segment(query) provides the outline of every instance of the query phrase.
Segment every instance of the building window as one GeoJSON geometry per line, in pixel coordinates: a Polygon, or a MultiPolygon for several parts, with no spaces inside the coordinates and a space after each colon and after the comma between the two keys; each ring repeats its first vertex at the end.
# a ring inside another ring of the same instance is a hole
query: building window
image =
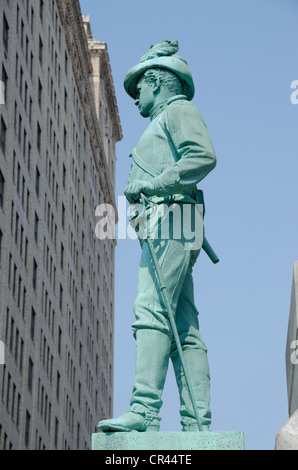
{"type": "Polygon", "coordinates": [[[32,283],[33,287],[36,292],[37,280],[37,263],[34,257],[33,259],[33,266],[32,283]]]}
{"type": "Polygon", "coordinates": [[[37,123],[37,146],[39,153],[41,149],[41,128],[39,123],[37,123]]]}
{"type": "Polygon", "coordinates": [[[59,402],[60,390],[60,375],[58,371],[57,370],[57,375],[56,390],[56,397],[59,402]]]}
{"type": "Polygon", "coordinates": [[[34,21],[34,10],[32,6],[31,8],[31,32],[33,35],[34,21]]]}
{"type": "Polygon", "coordinates": [[[23,136],[23,157],[26,162],[27,143],[27,133],[26,129],[24,129],[23,136]]]}
{"type": "Polygon", "coordinates": [[[27,263],[28,251],[28,243],[29,243],[27,238],[26,236],[25,244],[25,248],[24,261],[25,267],[27,267],[27,263]]]}
{"type": "Polygon", "coordinates": [[[20,241],[20,254],[22,258],[23,256],[23,246],[24,230],[23,225],[21,225],[20,241]]]}
{"type": "Polygon", "coordinates": [[[18,68],[19,60],[18,53],[16,53],[15,69],[15,79],[17,86],[18,84],[18,68]]]}
{"type": "Polygon", "coordinates": [[[32,391],[33,374],[33,362],[31,358],[29,356],[28,373],[28,389],[31,393],[32,391]]]}
{"type": "Polygon", "coordinates": [[[40,80],[38,80],[38,101],[40,109],[41,109],[42,105],[42,85],[40,80]]]}
{"type": "Polygon", "coordinates": [[[67,105],[68,95],[66,89],[64,91],[64,107],[66,114],[67,112],[67,105]]]}
{"type": "Polygon", "coordinates": [[[67,76],[68,70],[68,55],[66,51],[65,54],[65,72],[67,76]]]}
{"type": "Polygon", "coordinates": [[[30,171],[31,161],[31,145],[29,141],[28,146],[28,152],[27,157],[28,155],[27,162],[28,171],[30,171]]]}
{"type": "Polygon", "coordinates": [[[21,342],[20,355],[19,368],[22,373],[23,368],[23,364],[24,350],[24,342],[22,339],[21,342]]]}
{"type": "Polygon", "coordinates": [[[15,264],[14,263],[13,277],[12,286],[12,290],[13,296],[15,299],[15,292],[16,282],[16,278],[17,268],[15,264]]]}
{"type": "Polygon", "coordinates": [[[25,446],[28,447],[29,445],[29,439],[30,427],[30,423],[31,417],[28,411],[26,411],[25,431],[25,446]]]}
{"type": "Polygon", "coordinates": [[[32,80],[33,72],[33,61],[34,59],[33,54],[31,51],[30,58],[30,76],[32,80]]]}
{"type": "Polygon", "coordinates": [[[31,97],[30,96],[29,105],[29,119],[31,125],[32,123],[32,112],[33,102],[31,97]]]}
{"type": "Polygon", "coordinates": [[[32,341],[34,341],[35,335],[35,327],[36,315],[35,311],[32,306],[31,315],[31,321],[30,332],[32,341]]]}
{"type": "Polygon", "coordinates": [[[84,271],[82,267],[81,269],[81,288],[83,291],[84,287],[84,271]]]}
{"type": "Polygon", "coordinates": [[[40,0],[40,17],[42,24],[43,22],[43,18],[44,4],[44,0],[40,0]]]}
{"type": "Polygon", "coordinates": [[[2,74],[3,92],[1,96],[0,94],[0,104],[5,104],[7,101],[7,94],[8,76],[6,70],[3,64],[2,67],[2,74]],[[2,102],[1,98],[4,98],[3,103],[2,102]]]}
{"type": "Polygon", "coordinates": [[[24,23],[22,19],[21,24],[21,47],[23,51],[24,41],[24,23]]]}
{"type": "Polygon", "coordinates": [[[26,296],[27,292],[25,286],[23,289],[23,298],[22,313],[23,318],[25,317],[26,305],[26,296]]]}
{"type": "Polygon", "coordinates": [[[12,260],[12,256],[10,252],[9,261],[8,277],[8,287],[11,288],[11,270],[12,260]]]}
{"type": "Polygon", "coordinates": [[[2,117],[1,118],[1,132],[0,141],[1,149],[3,153],[4,155],[5,153],[6,145],[6,141],[7,127],[2,117]]]}
{"type": "Polygon", "coordinates": [[[20,89],[20,95],[22,99],[23,91],[23,86],[24,72],[22,66],[20,69],[20,81],[19,85],[20,89]]]}
{"type": "Polygon", "coordinates": [[[3,208],[4,202],[4,194],[5,184],[5,180],[3,175],[0,169],[0,207],[3,208]]]}
{"type": "Polygon", "coordinates": [[[19,5],[17,5],[17,9],[16,22],[16,27],[17,35],[19,35],[19,15],[20,17],[19,13],[20,13],[19,5]]]}
{"type": "Polygon", "coordinates": [[[36,167],[36,174],[35,187],[35,191],[38,198],[39,198],[40,182],[40,173],[38,167],[36,167]]]}
{"type": "Polygon", "coordinates": [[[26,81],[25,82],[25,88],[24,101],[24,105],[26,113],[27,113],[28,101],[28,85],[26,81]]]}
{"type": "Polygon", "coordinates": [[[63,164],[62,180],[63,187],[65,190],[66,180],[66,169],[64,163],[63,164]]]}
{"type": "Polygon", "coordinates": [[[12,400],[11,415],[13,420],[14,420],[15,408],[15,404],[16,390],[16,386],[17,385],[13,384],[13,389],[12,400]]]}
{"type": "Polygon", "coordinates": [[[39,60],[41,65],[42,65],[43,57],[43,44],[40,36],[39,38],[39,60]]]}
{"type": "Polygon", "coordinates": [[[35,241],[38,245],[38,233],[39,219],[36,213],[35,214],[34,231],[34,235],[35,241]]]}
{"type": "Polygon", "coordinates": [[[63,288],[61,284],[60,285],[59,300],[59,307],[62,312],[63,302],[63,288]]]}
{"type": "Polygon", "coordinates": [[[11,205],[11,235],[13,235],[14,218],[14,203],[12,200],[11,205]]]}
{"type": "Polygon", "coordinates": [[[16,363],[18,360],[18,355],[19,339],[19,331],[20,330],[16,329],[16,333],[15,348],[14,356],[16,363]]]}
{"type": "Polygon", "coordinates": [[[63,203],[62,204],[62,212],[61,216],[62,222],[62,227],[64,231],[65,225],[65,207],[63,203]]]}
{"type": "Polygon", "coordinates": [[[17,304],[19,310],[20,309],[21,301],[21,293],[22,283],[22,279],[20,275],[19,274],[18,285],[17,304]]]}
{"type": "Polygon", "coordinates": [[[0,264],[1,264],[2,248],[3,238],[3,234],[1,230],[0,231],[0,264]]]}
{"type": "Polygon", "coordinates": [[[58,351],[59,355],[61,354],[62,342],[62,331],[59,325],[58,336],[58,351]]]}
{"type": "Polygon", "coordinates": [[[20,146],[21,146],[22,134],[22,118],[20,114],[19,115],[18,133],[18,141],[20,146]]]}
{"type": "Polygon", "coordinates": [[[27,190],[26,206],[26,216],[28,220],[29,218],[29,206],[30,192],[31,191],[27,190]]]}
{"type": "Polygon", "coordinates": [[[4,47],[8,52],[9,34],[9,25],[6,18],[5,14],[3,12],[3,43],[4,47]]]}
{"type": "Polygon", "coordinates": [[[7,386],[6,399],[6,407],[7,411],[9,411],[10,401],[10,392],[11,380],[11,376],[9,373],[8,376],[7,386]]]}
{"type": "Polygon", "coordinates": [[[54,442],[55,447],[57,450],[58,444],[58,434],[59,422],[57,418],[55,418],[55,427],[54,442]]]}
{"type": "Polygon", "coordinates": [[[67,139],[67,132],[65,126],[64,129],[64,138],[63,142],[64,144],[64,148],[66,151],[67,139]]]}
{"type": "Polygon", "coordinates": [[[10,333],[9,348],[12,353],[13,345],[14,329],[14,320],[11,316],[10,323],[10,333]]]}
{"type": "Polygon", "coordinates": [[[25,57],[26,63],[28,66],[28,61],[29,45],[29,40],[27,34],[26,36],[26,42],[25,53],[25,57]]]}
{"type": "Polygon", "coordinates": [[[14,113],[14,129],[16,135],[17,133],[17,108],[18,110],[17,106],[17,102],[15,100],[14,113]]]}
{"type": "Polygon", "coordinates": [[[77,423],[77,449],[79,449],[80,441],[80,425],[81,424],[77,423]]]}
{"type": "Polygon", "coordinates": [[[64,264],[64,247],[62,243],[61,244],[60,260],[60,265],[62,270],[63,270],[64,264]]]}
{"type": "Polygon", "coordinates": [[[18,213],[16,213],[16,217],[15,232],[15,242],[16,246],[18,242],[18,235],[19,221],[19,217],[18,213]]]}

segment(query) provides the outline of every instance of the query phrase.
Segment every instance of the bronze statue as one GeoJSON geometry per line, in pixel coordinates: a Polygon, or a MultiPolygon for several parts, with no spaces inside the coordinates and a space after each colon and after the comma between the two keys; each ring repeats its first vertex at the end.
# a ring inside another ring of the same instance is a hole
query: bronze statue
{"type": "MultiPolygon", "coordinates": [[[[198,312],[195,305],[192,271],[202,245],[190,247],[183,232],[179,238],[173,236],[173,224],[167,212],[170,231],[167,239],[158,235],[160,217],[155,223],[155,235],[153,239],[140,239],[142,250],[139,272],[137,296],[134,305],[135,320],[133,327],[136,344],[136,366],[134,383],[129,410],[118,418],[100,421],[98,428],[104,432],[124,431],[158,431],[160,426],[159,412],[162,405],[162,395],[170,358],[173,364],[180,395],[180,410],[182,431],[208,431],[211,422],[210,401],[210,379],[206,347],[199,332],[198,312]]],[[[216,164],[215,152],[204,122],[197,108],[191,102],[194,95],[194,85],[191,73],[186,61],[177,54],[178,42],[164,41],[150,48],[138,64],[130,69],[125,78],[124,85],[127,92],[135,101],[143,118],[150,117],[150,123],[132,153],[132,166],[125,194],[130,204],[144,203],[147,220],[151,217],[153,206],[178,207],[182,216],[181,227],[183,225],[184,209],[189,208],[191,214],[195,214],[195,207],[203,202],[202,192],[197,189],[197,184],[213,170],[216,164]]],[[[210,247],[205,239],[205,245],[210,247]]]]}

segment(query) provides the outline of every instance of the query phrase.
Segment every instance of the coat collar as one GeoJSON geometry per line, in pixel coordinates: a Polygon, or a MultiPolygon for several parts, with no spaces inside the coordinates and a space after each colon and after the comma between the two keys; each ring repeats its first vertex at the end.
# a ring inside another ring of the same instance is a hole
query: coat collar
{"type": "Polygon", "coordinates": [[[158,104],[159,105],[154,106],[150,112],[150,119],[151,121],[155,119],[163,110],[173,102],[175,101],[182,100],[187,100],[187,97],[184,95],[175,95],[169,99],[158,104]]]}

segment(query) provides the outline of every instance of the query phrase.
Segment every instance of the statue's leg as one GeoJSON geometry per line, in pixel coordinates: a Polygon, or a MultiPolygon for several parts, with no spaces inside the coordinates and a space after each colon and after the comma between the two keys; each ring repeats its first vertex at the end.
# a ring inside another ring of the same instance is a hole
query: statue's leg
{"type": "MultiPolygon", "coordinates": [[[[194,304],[193,282],[191,268],[189,268],[179,299],[176,312],[176,322],[183,352],[183,357],[185,365],[188,370],[202,427],[204,431],[208,431],[211,422],[210,399],[210,381],[209,366],[207,356],[207,350],[199,332],[198,312],[194,304]]],[[[199,431],[189,394],[180,359],[174,342],[172,345],[171,357],[175,373],[180,396],[180,408],[181,422],[183,431],[199,431]]]]}
{"type": "Polygon", "coordinates": [[[130,408],[128,412],[115,419],[110,419],[99,422],[98,428],[106,432],[124,431],[129,432],[134,430],[141,431],[159,431],[160,419],[158,415],[162,402],[161,398],[167,373],[170,352],[171,340],[169,336],[154,329],[141,329],[136,332],[136,364],[133,390],[130,404],[130,408]]]}
{"type": "MultiPolygon", "coordinates": [[[[137,296],[134,306],[136,320],[133,326],[137,349],[135,378],[129,411],[118,418],[101,421],[98,426],[102,431],[133,431],[158,430],[159,426],[158,414],[162,405],[162,394],[167,372],[171,346],[172,334],[165,307],[161,295],[148,245],[144,242],[143,246],[139,272],[137,296]]],[[[154,246],[167,287],[174,312],[175,311],[189,263],[189,252],[184,250],[184,246],[181,242],[174,240],[154,240],[154,246]]]]}

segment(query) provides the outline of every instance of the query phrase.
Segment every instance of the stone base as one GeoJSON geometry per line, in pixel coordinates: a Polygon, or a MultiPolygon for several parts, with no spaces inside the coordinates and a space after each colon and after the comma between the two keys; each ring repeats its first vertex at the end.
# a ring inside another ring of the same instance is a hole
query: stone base
{"type": "Polygon", "coordinates": [[[106,433],[100,432],[92,435],[92,450],[108,451],[137,450],[230,450],[244,450],[244,436],[243,432],[219,432],[209,431],[207,432],[122,432],[106,433]]]}
{"type": "Polygon", "coordinates": [[[298,409],[279,431],[276,435],[275,446],[275,450],[298,450],[298,409]]]}

